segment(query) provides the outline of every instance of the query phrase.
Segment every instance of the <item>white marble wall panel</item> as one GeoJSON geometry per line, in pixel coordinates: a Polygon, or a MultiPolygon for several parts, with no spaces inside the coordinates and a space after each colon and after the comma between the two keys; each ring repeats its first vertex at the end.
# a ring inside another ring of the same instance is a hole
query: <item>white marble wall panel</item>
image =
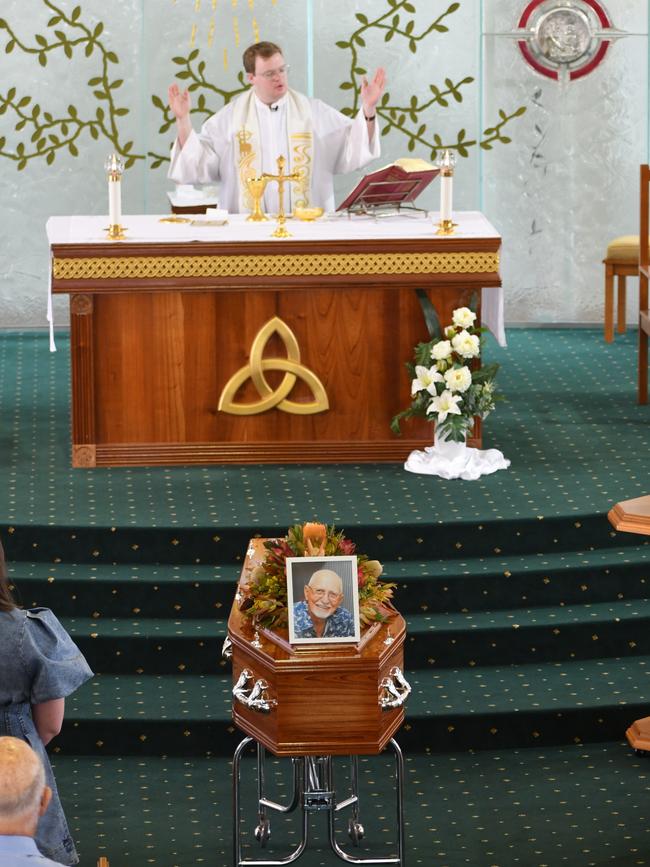
{"type": "MultiPolygon", "coordinates": [[[[485,51],[484,96],[486,112],[510,96],[528,107],[513,149],[497,149],[483,155],[484,211],[504,236],[502,271],[506,293],[506,319],[511,322],[601,323],[603,319],[603,260],[608,242],[618,235],[638,233],[638,165],[648,159],[648,70],[647,3],[640,0],[606,3],[613,25],[631,34],[612,43],[602,64],[592,73],[565,86],[532,70],[524,61],[515,41],[502,34],[515,27],[526,4],[509,0],[497,3],[485,2],[485,51]]],[[[630,280],[628,320],[634,322],[637,315],[635,280],[630,280]]]]}

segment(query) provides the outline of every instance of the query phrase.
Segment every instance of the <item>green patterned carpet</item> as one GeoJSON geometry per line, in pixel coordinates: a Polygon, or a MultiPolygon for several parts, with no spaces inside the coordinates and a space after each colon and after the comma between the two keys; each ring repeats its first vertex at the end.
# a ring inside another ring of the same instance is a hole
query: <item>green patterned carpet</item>
{"type": "MultiPolygon", "coordinates": [[[[230,865],[229,759],[240,737],[230,719],[231,672],[219,654],[245,545],[252,535],[278,535],[294,522],[315,519],[334,522],[357,542],[358,550],[383,561],[386,577],[397,582],[396,603],[407,619],[406,669],[413,691],[398,739],[407,756],[408,864],[488,867],[565,865],[649,864],[648,765],[621,741],[626,727],[650,709],[650,547],[644,537],[614,533],[605,516],[615,502],[650,493],[648,437],[650,408],[635,404],[636,335],[628,334],[607,346],[598,330],[511,330],[508,350],[489,345],[487,356],[502,363],[499,381],[507,400],[485,424],[485,447],[499,447],[512,461],[511,469],[475,482],[446,481],[404,473],[400,465],[70,469],[68,344],[64,335],[52,357],[43,334],[0,334],[0,484],[6,495],[0,528],[16,586],[24,604],[52,606],[80,645],[98,675],[67,702],[66,724],[53,749],[59,782],[86,865],[107,853],[112,867],[230,865]]],[[[395,845],[383,758],[363,759],[368,850],[385,855],[395,845]]],[[[310,867],[340,863],[326,851],[321,817],[316,817],[313,846],[300,862],[310,867]]],[[[270,851],[281,858],[295,838],[295,822],[276,821],[270,851]]],[[[246,820],[247,855],[260,854],[250,835],[255,816],[246,820]]]]}
{"type": "MultiPolygon", "coordinates": [[[[441,755],[407,755],[405,823],[408,867],[510,867],[539,867],[607,865],[650,865],[649,782],[647,760],[640,759],[619,743],[586,746],[441,755]]],[[[137,759],[127,757],[110,759],[56,758],[55,769],[60,788],[66,793],[67,814],[85,866],[102,854],[111,858],[111,866],[152,864],[161,867],[223,867],[232,863],[229,764],[226,759],[137,759]]],[[[361,819],[366,832],[365,845],[355,850],[346,839],[347,810],[337,822],[339,841],[351,855],[384,857],[395,852],[393,792],[385,779],[388,769],[382,758],[371,757],[360,760],[361,819]]],[[[295,816],[271,818],[271,842],[263,851],[251,837],[258,818],[249,811],[243,822],[245,858],[285,857],[299,839],[295,816]]],[[[331,867],[341,863],[327,848],[324,816],[314,816],[310,848],[298,863],[307,867],[331,867]]],[[[272,797],[286,797],[287,770],[286,763],[271,768],[272,797]]],[[[244,794],[252,803],[256,795],[250,786],[244,794]]]]}
{"type": "Polygon", "coordinates": [[[649,409],[635,405],[635,335],[630,333],[607,345],[598,330],[512,330],[507,350],[489,342],[487,358],[502,363],[498,381],[507,400],[485,424],[485,447],[499,447],[512,461],[511,469],[475,482],[446,482],[404,473],[399,465],[169,468],[70,470],[69,401],[69,342],[64,334],[57,338],[58,352],[50,355],[44,334],[0,334],[0,404],[3,408],[0,437],[3,459],[0,469],[0,484],[6,493],[5,524],[142,527],[283,527],[312,515],[341,526],[452,523],[478,519],[497,521],[526,517],[603,513],[616,501],[646,494],[649,409]]]}

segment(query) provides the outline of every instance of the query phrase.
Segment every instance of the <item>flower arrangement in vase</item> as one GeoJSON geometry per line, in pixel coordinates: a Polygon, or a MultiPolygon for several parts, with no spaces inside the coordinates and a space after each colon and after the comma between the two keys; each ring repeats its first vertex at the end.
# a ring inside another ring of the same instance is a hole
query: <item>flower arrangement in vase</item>
{"type": "Polygon", "coordinates": [[[493,410],[498,399],[494,382],[499,365],[495,363],[478,367],[485,328],[475,326],[476,314],[466,306],[453,310],[451,324],[428,342],[420,343],[415,347],[414,360],[406,365],[411,377],[411,405],[392,418],[391,428],[395,434],[401,434],[400,422],[410,417],[419,416],[435,422],[436,442],[464,443],[476,417],[483,419],[493,410]]]}

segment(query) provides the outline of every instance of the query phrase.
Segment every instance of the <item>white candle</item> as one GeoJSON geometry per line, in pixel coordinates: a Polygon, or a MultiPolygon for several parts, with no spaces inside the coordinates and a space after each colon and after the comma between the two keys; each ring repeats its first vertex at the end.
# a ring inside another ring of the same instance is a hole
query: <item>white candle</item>
{"type": "Polygon", "coordinates": [[[441,194],[440,201],[440,217],[441,221],[452,221],[452,195],[453,173],[453,167],[449,151],[445,151],[444,157],[441,169],[441,185],[440,190],[441,194]]]}
{"type": "Polygon", "coordinates": [[[109,177],[108,184],[109,208],[109,224],[113,226],[121,224],[121,180],[109,177]]]}
{"type": "Polygon", "coordinates": [[[110,227],[120,226],[122,217],[121,196],[121,179],[124,168],[124,164],[119,155],[114,153],[109,155],[105,163],[105,169],[107,173],[108,185],[109,223],[110,227]]]}

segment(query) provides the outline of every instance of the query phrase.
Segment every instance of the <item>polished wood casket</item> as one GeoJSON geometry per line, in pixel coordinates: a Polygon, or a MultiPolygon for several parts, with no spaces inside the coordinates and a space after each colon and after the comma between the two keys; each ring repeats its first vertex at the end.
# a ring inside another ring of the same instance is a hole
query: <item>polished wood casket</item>
{"type": "Polygon", "coordinates": [[[253,567],[262,562],[265,552],[262,538],[250,542],[228,624],[228,637],[232,646],[233,684],[233,720],[238,727],[277,756],[378,754],[404,721],[404,704],[409,688],[401,676],[404,666],[405,621],[397,612],[387,623],[372,625],[363,632],[359,644],[290,646],[286,630],[255,630],[240,611],[241,592],[253,567]],[[243,701],[236,696],[244,690],[243,701]]]}

